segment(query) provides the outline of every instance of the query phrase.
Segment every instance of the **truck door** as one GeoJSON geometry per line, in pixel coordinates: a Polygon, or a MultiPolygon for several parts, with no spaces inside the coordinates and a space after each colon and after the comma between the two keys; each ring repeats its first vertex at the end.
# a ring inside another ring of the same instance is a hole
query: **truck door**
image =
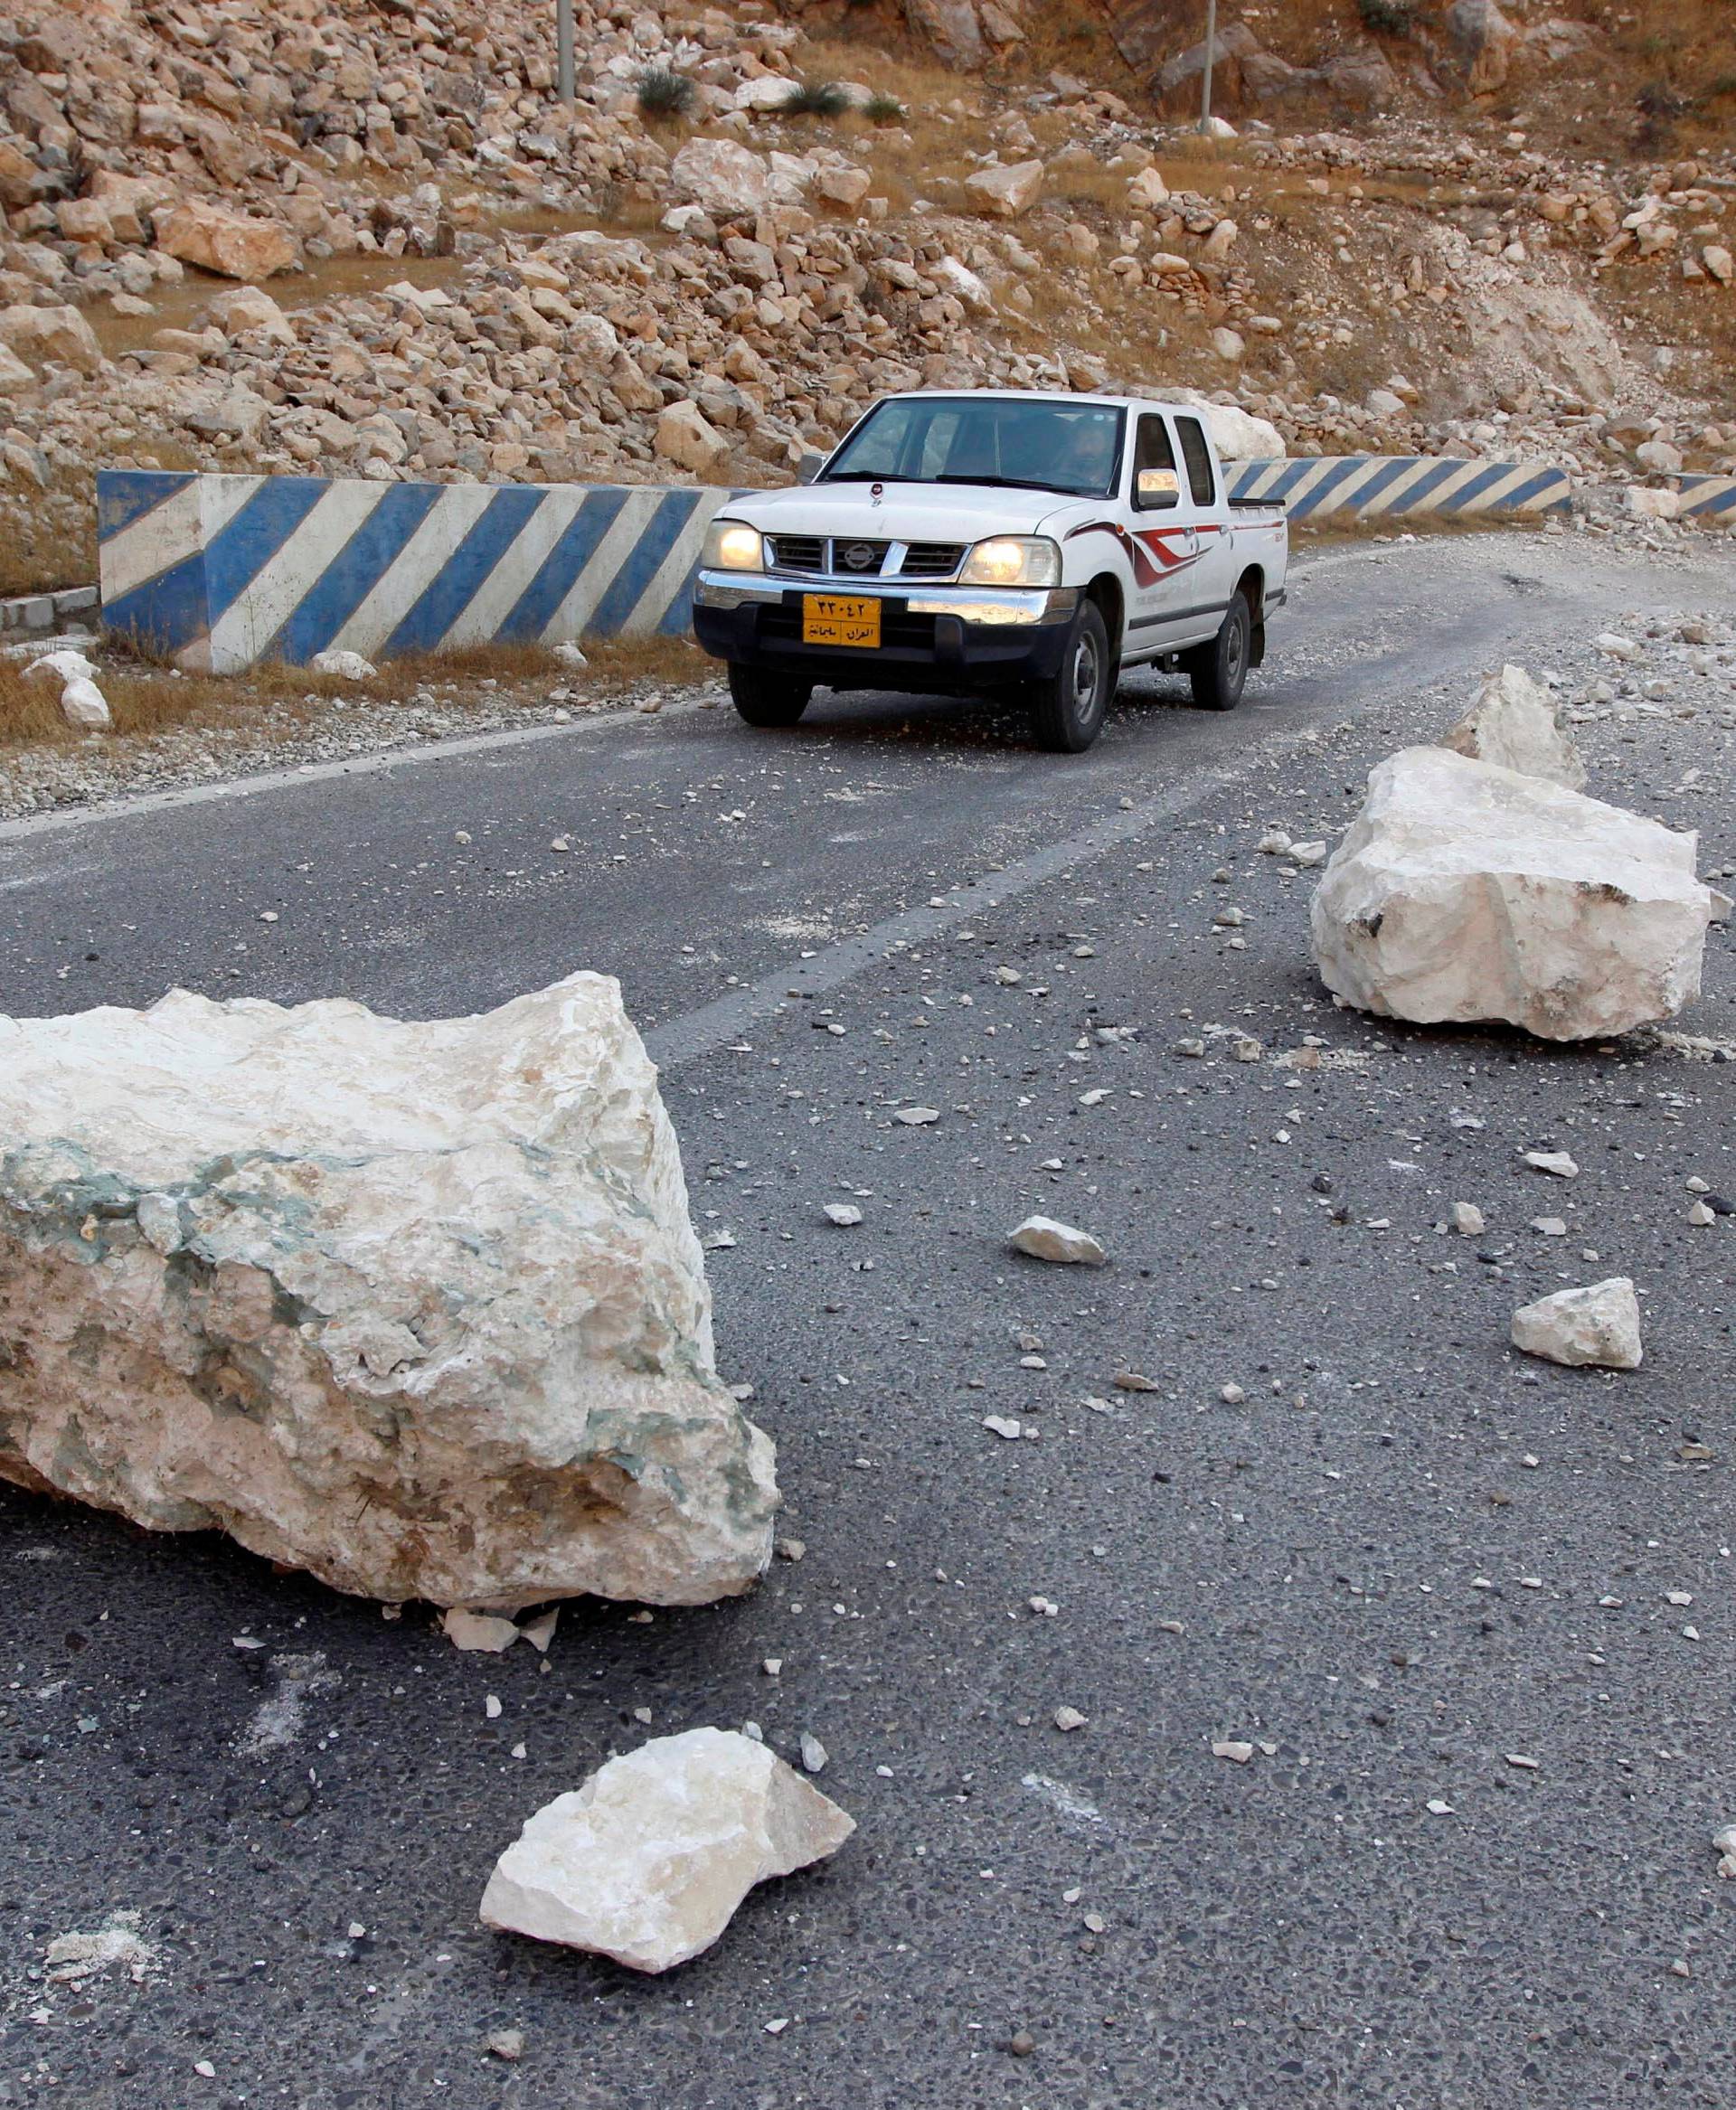
{"type": "Polygon", "coordinates": [[[1237,560],[1228,496],[1199,418],[1179,411],[1173,419],[1183,461],[1195,539],[1196,560],[1191,576],[1193,583],[1187,598],[1203,611],[1196,619],[1216,630],[1236,585],[1237,560]]]}
{"type": "Polygon", "coordinates": [[[1198,508],[1183,471],[1168,415],[1155,410],[1139,412],[1126,501],[1127,546],[1135,575],[1134,597],[1127,621],[1127,657],[1146,656],[1218,626],[1200,612],[1205,597],[1199,586],[1203,542],[1195,523],[1198,508]]]}

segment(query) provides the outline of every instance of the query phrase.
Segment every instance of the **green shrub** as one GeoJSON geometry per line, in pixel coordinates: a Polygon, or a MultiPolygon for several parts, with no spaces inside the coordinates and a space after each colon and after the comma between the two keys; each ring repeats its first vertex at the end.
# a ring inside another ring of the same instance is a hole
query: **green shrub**
{"type": "Polygon", "coordinates": [[[654,66],[642,71],[635,86],[637,106],[641,114],[647,118],[675,118],[685,117],[692,109],[695,98],[694,83],[688,77],[666,67],[654,66]]]}
{"type": "Polygon", "coordinates": [[[869,120],[878,126],[902,122],[907,115],[906,108],[896,97],[885,92],[877,92],[871,96],[864,107],[864,114],[869,120]]]}
{"type": "Polygon", "coordinates": [[[1414,0],[1358,0],[1359,9],[1364,26],[1373,33],[1397,37],[1408,36],[1415,26],[1416,13],[1414,0]]]}
{"type": "Polygon", "coordinates": [[[788,97],[779,107],[781,113],[785,115],[836,118],[845,113],[850,107],[850,99],[846,91],[835,82],[803,83],[793,88],[788,97]]]}

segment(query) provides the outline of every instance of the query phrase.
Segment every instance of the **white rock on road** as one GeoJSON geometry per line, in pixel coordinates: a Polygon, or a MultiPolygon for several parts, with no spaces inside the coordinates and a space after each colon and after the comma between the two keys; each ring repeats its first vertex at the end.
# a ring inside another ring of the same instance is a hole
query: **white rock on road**
{"type": "Polygon", "coordinates": [[[1619,1276],[1589,1286],[1564,1290],[1538,1300],[1514,1314],[1511,1331],[1514,1345],[1527,1353],[1570,1366],[1594,1366],[1622,1370],[1638,1369],[1643,1358],[1637,1300],[1632,1280],[1619,1276]]]}
{"type": "Polygon", "coordinates": [[[1507,664],[1484,683],[1468,711],[1439,743],[1448,750],[1528,776],[1538,777],[1576,791],[1583,788],[1587,772],[1576,748],[1558,727],[1555,699],[1521,666],[1507,664]]]}
{"type": "Polygon", "coordinates": [[[529,1818],[518,1840],[502,1854],[484,1892],[479,1917],[490,1927],[602,1954],[634,1970],[659,1973],[692,1958],[715,1943],[747,1892],[758,1882],[791,1872],[834,1852],[854,1830],[854,1821],[761,1743],[739,1733],[704,1728],[650,1742],[602,1766],[578,1791],[561,1795],[529,1818]]]}
{"type": "Polygon", "coordinates": [[[1424,1022],[1504,1020],[1552,1041],[1605,1036],[1671,1016],[1697,994],[1712,893],[1694,875],[1695,838],[1543,780],[1429,747],[1404,749],[1372,771],[1365,804],[1326,867],[1310,908],[1314,957],[1328,990],[1363,1011],[1424,1022]]]}
{"type": "Polygon", "coordinates": [[[582,1592],[664,1603],[703,1602],[747,1588],[768,1561],[776,1495],[771,1443],[745,1418],[713,1368],[710,1299],[673,1132],[649,1062],[611,979],[584,973],[478,1017],[407,1024],[342,1000],[285,1008],[174,992],[146,1013],[108,1009],[57,1019],[0,1020],[0,1336],[12,1343],[0,1427],[0,1478],[89,1501],[157,1531],[223,1529],[252,1550],[366,1596],[497,1611],[582,1592]]]}
{"type": "Polygon", "coordinates": [[[1101,1243],[1089,1233],[1043,1215],[1032,1215],[1016,1226],[1009,1235],[1008,1242],[1016,1249],[1031,1257],[1057,1264],[1107,1265],[1108,1255],[1101,1243]]]}

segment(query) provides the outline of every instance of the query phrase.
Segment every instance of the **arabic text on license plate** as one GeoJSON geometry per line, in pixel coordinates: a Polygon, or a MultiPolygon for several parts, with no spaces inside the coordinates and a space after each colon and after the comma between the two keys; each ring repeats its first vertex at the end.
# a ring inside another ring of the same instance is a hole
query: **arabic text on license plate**
{"type": "Polygon", "coordinates": [[[803,642],[809,645],[876,649],[881,642],[881,611],[878,598],[808,595],[803,599],[803,642]]]}

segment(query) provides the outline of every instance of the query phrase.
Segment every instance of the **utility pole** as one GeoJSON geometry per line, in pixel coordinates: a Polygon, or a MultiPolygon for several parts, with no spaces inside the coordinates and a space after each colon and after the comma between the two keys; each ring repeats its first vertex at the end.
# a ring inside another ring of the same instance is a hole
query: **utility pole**
{"type": "Polygon", "coordinates": [[[575,100],[574,61],[574,34],[572,0],[556,0],[558,91],[561,99],[570,104],[575,100]]]}
{"type": "Polygon", "coordinates": [[[1203,76],[1202,111],[1199,128],[1202,133],[1210,132],[1212,71],[1215,48],[1216,0],[1208,0],[1206,34],[1203,76]]]}

